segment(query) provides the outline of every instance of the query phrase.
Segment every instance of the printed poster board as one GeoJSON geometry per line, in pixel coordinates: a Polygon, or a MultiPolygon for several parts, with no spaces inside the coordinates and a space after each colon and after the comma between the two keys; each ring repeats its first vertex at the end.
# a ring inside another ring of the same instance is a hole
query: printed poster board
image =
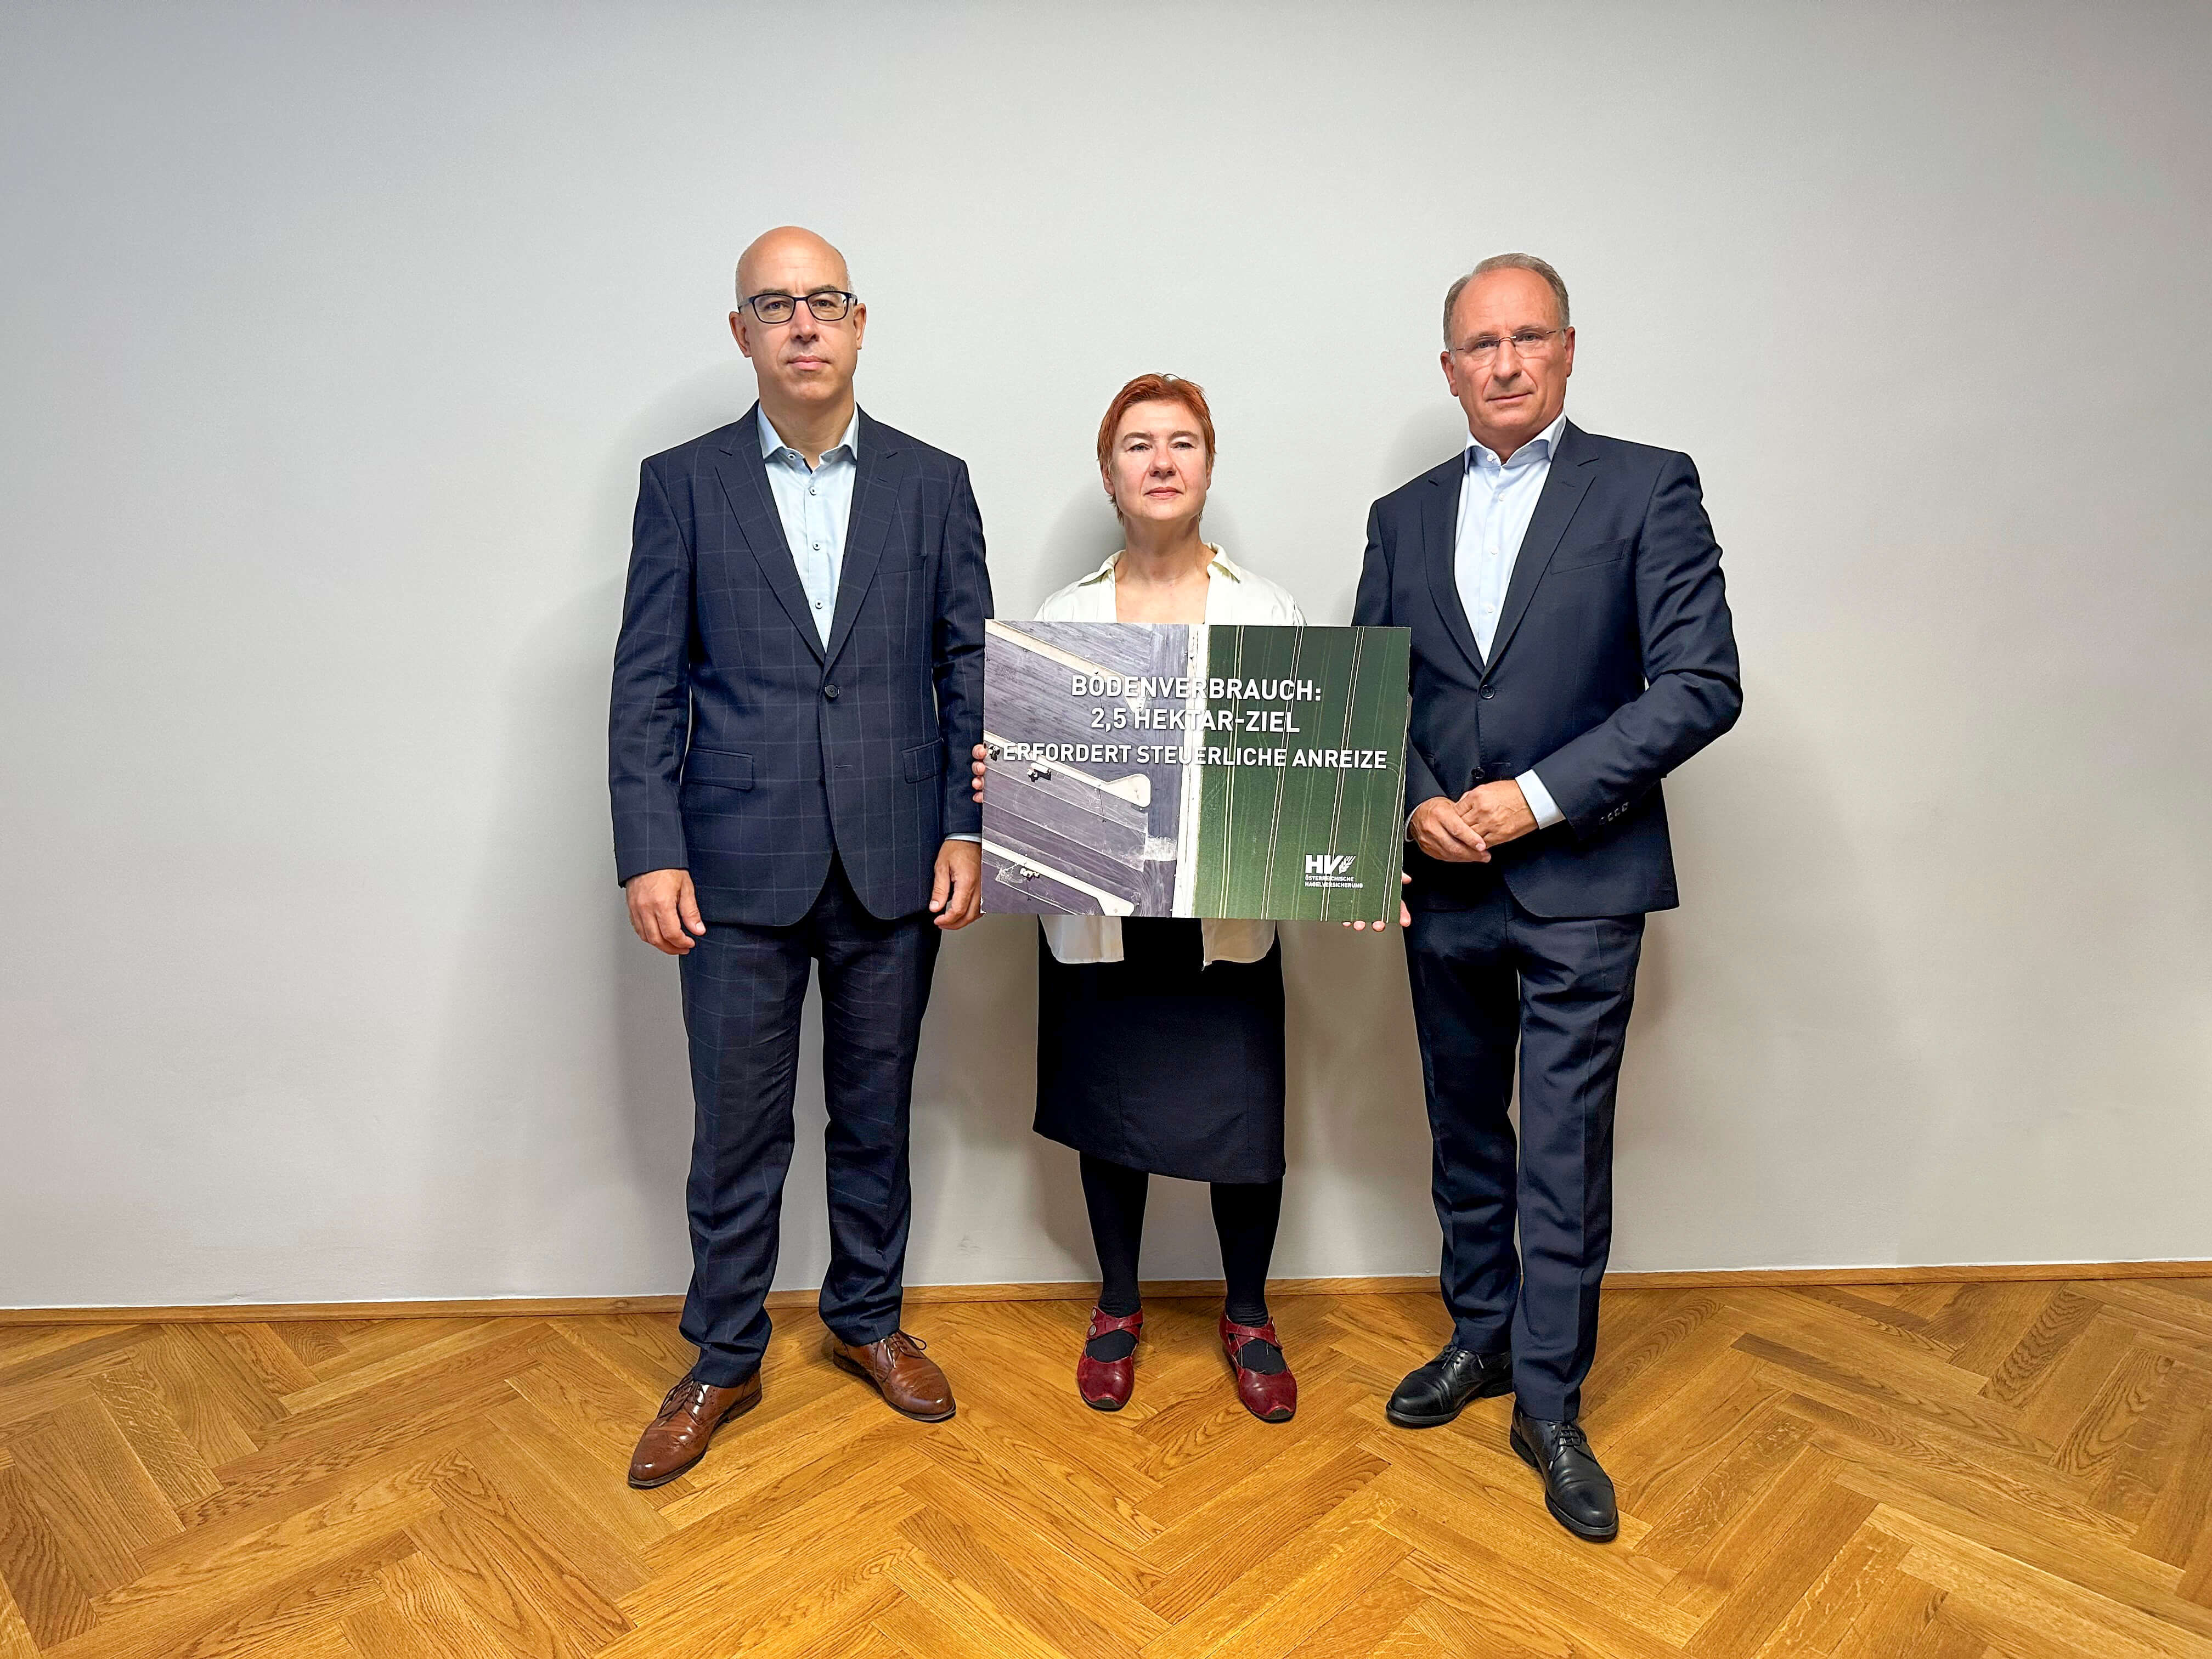
{"type": "Polygon", "coordinates": [[[1403,629],[993,621],[987,624],[983,908],[987,912],[1371,921],[1395,916],[1401,860],[1410,634],[1403,629]]]}

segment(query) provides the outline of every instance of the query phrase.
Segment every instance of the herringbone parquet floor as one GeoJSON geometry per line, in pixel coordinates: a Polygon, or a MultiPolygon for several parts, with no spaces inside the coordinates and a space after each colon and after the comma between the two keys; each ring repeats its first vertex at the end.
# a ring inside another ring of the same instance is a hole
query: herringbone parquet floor
{"type": "Polygon", "coordinates": [[[1869,1659],[2212,1654],[2212,1281],[2106,1282],[1613,1292],[1584,1419],[1621,1489],[1623,1533],[1609,1547],[1577,1543],[1546,1516],[1533,1476],[1504,1448],[1505,1401],[1483,1402],[1451,1427],[1412,1434],[1385,1425],[1383,1395],[1443,1334],[1432,1297],[1305,1295],[1276,1304],[1304,1394],[1291,1425],[1257,1425],[1233,1401],[1203,1304],[1154,1300],[1134,1403],[1117,1417],[1083,1409],[1068,1382],[1084,1306],[1044,1302],[919,1306],[909,1316],[955,1379],[960,1415],[936,1427],[906,1423],[820,1358],[811,1316],[783,1318],[760,1408],[726,1433],[692,1476],[647,1495],[620,1478],[633,1437],[688,1358],[666,1316],[0,1328],[0,1659],[204,1659],[244,1654],[398,1659],[1021,1655],[1869,1656],[1869,1659]]]}

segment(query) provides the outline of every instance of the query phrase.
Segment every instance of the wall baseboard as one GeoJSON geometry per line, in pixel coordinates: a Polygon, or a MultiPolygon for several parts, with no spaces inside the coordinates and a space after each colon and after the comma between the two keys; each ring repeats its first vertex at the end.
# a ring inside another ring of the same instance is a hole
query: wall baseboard
{"type": "MultiPolygon", "coordinates": [[[[135,1324],[458,1317],[594,1316],[672,1313],[681,1309],[683,1297],[671,1296],[501,1298],[55,1308],[0,1308],[0,1326],[41,1324],[135,1324]]],[[[1607,1273],[1607,1291],[2122,1279],[2212,1279],[2212,1261],[2149,1261],[2081,1263],[1955,1264],[1911,1267],[1767,1268],[1607,1273]]],[[[907,1286],[906,1300],[915,1304],[1018,1301],[1079,1301],[1090,1299],[1096,1287],[1088,1280],[907,1286]]],[[[1437,1281],[1431,1275],[1270,1279],[1269,1296],[1435,1293],[1437,1281]]],[[[1143,1290],[1152,1297],[1219,1297],[1224,1286],[1217,1280],[1146,1280],[1143,1290]]],[[[768,1300],[770,1311],[804,1310],[815,1306],[815,1291],[773,1291],[768,1300]]]]}

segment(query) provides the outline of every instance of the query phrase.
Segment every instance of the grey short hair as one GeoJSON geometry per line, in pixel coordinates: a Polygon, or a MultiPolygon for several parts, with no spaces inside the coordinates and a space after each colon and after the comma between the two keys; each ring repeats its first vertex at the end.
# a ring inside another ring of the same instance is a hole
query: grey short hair
{"type": "Polygon", "coordinates": [[[1486,258],[1450,284],[1444,299],[1443,319],[1444,343],[1448,349],[1451,345],[1451,323],[1455,304],[1466,285],[1475,278],[1499,270],[1512,269],[1530,271],[1543,279],[1552,289],[1556,303],[1558,326],[1564,330],[1571,325],[1568,290],[1558,270],[1544,259],[1528,253],[1509,252],[1486,258]]]}

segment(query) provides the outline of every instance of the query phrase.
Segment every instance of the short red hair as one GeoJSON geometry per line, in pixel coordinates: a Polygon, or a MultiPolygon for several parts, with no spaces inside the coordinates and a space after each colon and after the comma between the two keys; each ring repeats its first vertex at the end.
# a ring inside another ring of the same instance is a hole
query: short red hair
{"type": "Polygon", "coordinates": [[[1215,432],[1208,404],[1201,386],[1170,374],[1153,373],[1140,375],[1128,381],[1111,400],[1099,428],[1097,447],[1099,466],[1105,471],[1120,421],[1132,406],[1144,402],[1162,401],[1181,404],[1194,416],[1205,445],[1209,467],[1215,456],[1215,432]]]}

